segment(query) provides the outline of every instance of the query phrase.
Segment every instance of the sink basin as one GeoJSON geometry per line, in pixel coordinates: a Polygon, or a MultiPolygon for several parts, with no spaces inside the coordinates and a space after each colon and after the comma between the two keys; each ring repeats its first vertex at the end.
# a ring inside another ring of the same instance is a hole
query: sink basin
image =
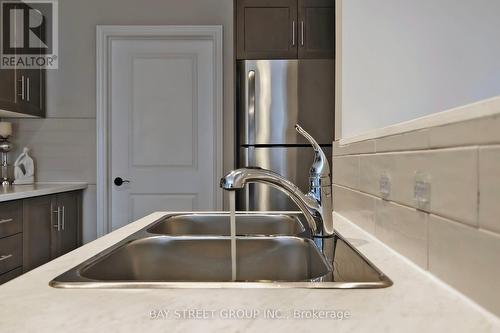
{"type": "MultiPolygon", "coordinates": [[[[169,215],[147,226],[93,257],[62,274],[50,282],[51,286],[59,288],[337,288],[342,289],[365,288],[381,288],[391,286],[393,282],[337,233],[334,237],[313,240],[305,236],[236,236],[236,251],[237,275],[234,282],[231,276],[230,237],[211,235],[227,233],[228,214],[187,214],[169,215]],[[318,250],[318,245],[324,249],[326,257],[318,250]]],[[[254,233],[296,233],[303,229],[299,219],[300,214],[241,214],[239,234],[254,233]]]]}
{"type": "MultiPolygon", "coordinates": [[[[126,244],[81,270],[81,276],[89,279],[107,281],[186,281],[207,282],[220,281],[224,282],[231,281],[231,271],[230,237],[218,237],[206,238],[158,236],[134,240],[126,244]]],[[[331,270],[331,266],[326,262],[312,241],[295,237],[282,237],[278,238],[264,237],[258,238],[250,237],[240,238],[236,240],[237,281],[301,281],[312,280],[328,274],[331,270]]]]}
{"type": "MultiPolygon", "coordinates": [[[[170,215],[155,224],[147,230],[149,233],[165,235],[205,235],[230,236],[230,218],[229,214],[182,214],[180,215],[170,215]]],[[[305,230],[301,222],[297,216],[281,214],[258,214],[236,213],[236,235],[240,236],[253,235],[264,235],[268,236],[275,235],[287,235],[294,236],[303,234],[305,230]]]]}

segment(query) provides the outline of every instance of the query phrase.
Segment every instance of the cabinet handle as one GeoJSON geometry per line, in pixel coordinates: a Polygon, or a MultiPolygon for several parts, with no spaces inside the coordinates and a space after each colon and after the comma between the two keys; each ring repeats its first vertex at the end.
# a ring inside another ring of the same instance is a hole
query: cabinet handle
{"type": "Polygon", "coordinates": [[[11,254],[7,254],[9,255],[1,255],[0,258],[0,262],[8,259],[12,257],[13,255],[11,254]]]}
{"type": "Polygon", "coordinates": [[[295,38],[296,40],[295,33],[295,20],[293,20],[292,23],[292,46],[295,46],[295,38]]]}
{"type": "Polygon", "coordinates": [[[21,83],[21,94],[18,94],[18,96],[21,96],[21,100],[24,100],[25,98],[25,77],[26,76],[22,75],[20,80],[19,80],[21,83]]]}
{"type": "Polygon", "coordinates": [[[60,231],[61,229],[61,223],[60,212],[60,208],[58,205],[57,210],[53,210],[53,213],[57,213],[57,224],[55,224],[52,226],[58,230],[56,231],[60,231]]]}
{"type": "Polygon", "coordinates": [[[14,220],[11,218],[7,218],[9,219],[4,219],[0,220],[0,224],[9,223],[7,222],[11,222],[14,220]]]}
{"type": "Polygon", "coordinates": [[[305,45],[304,44],[304,22],[302,19],[301,24],[301,46],[305,45]]]}
{"type": "Polygon", "coordinates": [[[62,229],[64,232],[65,228],[65,206],[62,206],[62,229]]]}
{"type": "Polygon", "coordinates": [[[30,100],[30,79],[28,76],[26,79],[26,98],[29,103],[30,100]]]}

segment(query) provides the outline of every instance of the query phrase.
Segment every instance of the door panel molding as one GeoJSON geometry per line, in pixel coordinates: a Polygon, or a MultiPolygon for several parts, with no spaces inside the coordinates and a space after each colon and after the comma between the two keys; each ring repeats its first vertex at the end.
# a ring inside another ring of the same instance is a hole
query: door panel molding
{"type": "MultiPolygon", "coordinates": [[[[110,124],[110,101],[108,97],[110,89],[110,48],[113,40],[133,39],[176,40],[210,41],[213,43],[214,61],[213,65],[214,71],[213,79],[214,93],[213,99],[215,114],[215,132],[214,143],[215,151],[214,180],[221,178],[223,171],[223,157],[222,136],[223,132],[222,111],[223,78],[222,53],[222,25],[204,26],[127,26],[97,25],[96,30],[96,112],[97,136],[97,236],[101,236],[111,231],[110,211],[109,207],[111,179],[110,170],[110,134],[108,128],[110,124]]],[[[217,209],[222,209],[222,191],[216,186],[218,182],[214,181],[214,193],[217,209]]]]}
{"type": "MultiPolygon", "coordinates": [[[[181,168],[183,169],[190,168],[197,171],[198,165],[198,156],[196,153],[198,150],[198,112],[199,108],[198,104],[197,85],[198,81],[197,64],[197,53],[171,53],[169,54],[155,53],[155,55],[139,54],[131,54],[132,72],[132,77],[136,76],[135,72],[136,61],[150,60],[154,61],[165,60],[189,60],[190,69],[192,73],[191,82],[191,128],[191,134],[190,138],[192,142],[189,148],[191,150],[190,157],[190,161],[172,162],[163,162],[146,163],[147,156],[136,157],[135,151],[145,152],[145,150],[134,146],[136,121],[135,113],[137,104],[142,104],[136,102],[134,86],[132,86],[129,95],[131,99],[129,148],[133,147],[129,153],[129,165],[134,167],[149,168],[153,168],[157,167],[175,169],[181,168]]],[[[174,155],[167,152],[166,155],[174,155]]],[[[144,113],[144,110],[139,111],[144,113]]]]}

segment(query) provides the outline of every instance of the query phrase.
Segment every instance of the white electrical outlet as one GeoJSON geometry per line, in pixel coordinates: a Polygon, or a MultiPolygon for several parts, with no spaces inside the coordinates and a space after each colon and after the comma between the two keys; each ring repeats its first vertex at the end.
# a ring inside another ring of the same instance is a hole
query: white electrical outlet
{"type": "Polygon", "coordinates": [[[414,199],[419,209],[427,209],[430,204],[431,196],[431,181],[429,175],[421,172],[415,172],[414,193],[414,199]]]}
{"type": "Polygon", "coordinates": [[[379,180],[379,191],[381,195],[382,198],[386,199],[390,196],[391,190],[391,180],[389,175],[385,173],[382,173],[379,180]]]}

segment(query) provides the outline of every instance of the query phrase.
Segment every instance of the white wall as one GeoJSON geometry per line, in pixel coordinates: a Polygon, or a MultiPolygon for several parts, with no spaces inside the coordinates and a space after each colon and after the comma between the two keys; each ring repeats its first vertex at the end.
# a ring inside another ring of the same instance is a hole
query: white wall
{"type": "Polygon", "coordinates": [[[230,170],[233,165],[234,120],[233,93],[233,0],[59,0],[59,69],[47,71],[47,119],[25,119],[15,120],[14,140],[17,149],[11,153],[11,160],[26,145],[30,147],[37,164],[37,180],[44,182],[71,181],[84,181],[90,184],[84,195],[83,229],[84,242],[96,238],[96,117],[95,48],[96,25],[223,25],[224,87],[224,171],[230,170]]]}
{"type": "Polygon", "coordinates": [[[341,81],[342,99],[342,138],[348,138],[367,131],[470,103],[500,94],[500,1],[496,0],[342,0],[341,58],[342,62],[342,76],[341,81]]]}

